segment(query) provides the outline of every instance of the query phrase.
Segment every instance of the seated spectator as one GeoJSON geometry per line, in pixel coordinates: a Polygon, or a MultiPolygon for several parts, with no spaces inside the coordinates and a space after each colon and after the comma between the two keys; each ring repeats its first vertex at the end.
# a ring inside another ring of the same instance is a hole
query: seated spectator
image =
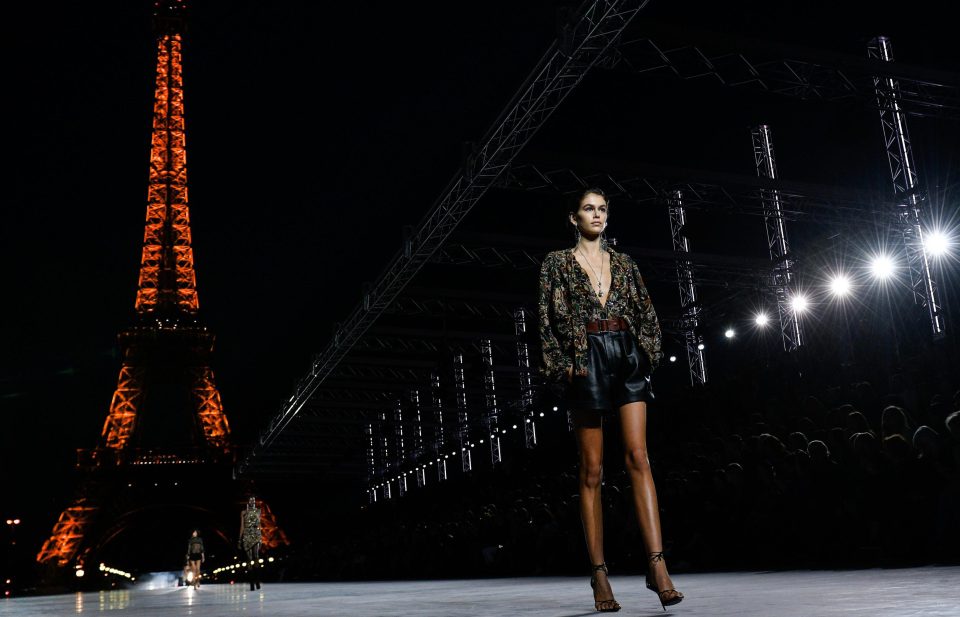
{"type": "Polygon", "coordinates": [[[883,409],[881,425],[881,435],[884,439],[892,435],[897,434],[905,437],[911,433],[911,424],[908,420],[906,413],[900,406],[890,405],[883,409]]]}

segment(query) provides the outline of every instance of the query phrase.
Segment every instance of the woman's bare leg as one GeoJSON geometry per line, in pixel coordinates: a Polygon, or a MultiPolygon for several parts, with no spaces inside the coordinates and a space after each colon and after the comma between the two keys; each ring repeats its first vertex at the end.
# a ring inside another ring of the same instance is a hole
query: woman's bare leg
{"type": "Polygon", "coordinates": [[[200,562],[191,560],[189,562],[189,566],[193,576],[192,584],[195,588],[199,588],[200,562]]]}
{"type": "MultiPolygon", "coordinates": [[[[635,402],[620,407],[620,415],[625,455],[625,465],[631,480],[632,494],[644,543],[648,554],[662,552],[663,546],[657,496],[649,462],[646,443],[646,402],[635,402]]],[[[657,560],[649,563],[651,578],[659,589],[663,590],[674,589],[664,561],[657,560]]],[[[665,595],[664,600],[669,599],[670,595],[665,595]]]]}
{"type": "MultiPolygon", "coordinates": [[[[574,427],[578,445],[580,462],[579,477],[580,510],[589,558],[592,565],[604,564],[603,537],[603,514],[601,496],[603,445],[602,423],[599,413],[587,411],[573,411],[574,427]]],[[[595,573],[597,577],[596,599],[611,599],[613,595],[604,572],[600,571],[595,573]]]]}

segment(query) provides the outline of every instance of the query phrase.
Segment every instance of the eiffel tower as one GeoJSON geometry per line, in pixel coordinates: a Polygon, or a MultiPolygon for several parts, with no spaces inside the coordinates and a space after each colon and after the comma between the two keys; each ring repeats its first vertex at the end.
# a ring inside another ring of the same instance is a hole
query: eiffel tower
{"type": "MultiPolygon", "coordinates": [[[[151,566],[158,570],[182,569],[186,541],[192,528],[200,528],[207,541],[208,557],[221,550],[225,558],[237,540],[239,514],[245,502],[244,491],[232,477],[234,457],[229,426],[210,364],[215,337],[200,321],[188,204],[181,50],[186,8],[184,0],[157,0],[154,12],[157,58],[146,219],[134,324],[118,334],[123,362],[98,447],[78,453],[81,481],[73,502],[64,510],[36,558],[47,570],[48,578],[95,563],[128,568],[151,566]]],[[[269,508],[261,502],[264,551],[288,543],[269,508]]]]}

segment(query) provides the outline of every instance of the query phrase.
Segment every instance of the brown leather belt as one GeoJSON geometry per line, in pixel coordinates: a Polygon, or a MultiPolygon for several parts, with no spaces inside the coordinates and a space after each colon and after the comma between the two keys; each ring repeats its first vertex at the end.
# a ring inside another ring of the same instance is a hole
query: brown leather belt
{"type": "Polygon", "coordinates": [[[588,333],[609,332],[628,330],[628,325],[625,319],[617,317],[619,318],[607,319],[597,319],[586,321],[586,330],[588,333]]]}

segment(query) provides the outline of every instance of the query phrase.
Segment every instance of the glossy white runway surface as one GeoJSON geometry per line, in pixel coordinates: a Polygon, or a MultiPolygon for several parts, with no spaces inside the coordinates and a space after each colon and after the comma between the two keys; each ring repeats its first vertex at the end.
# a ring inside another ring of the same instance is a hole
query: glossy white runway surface
{"type": "MultiPolygon", "coordinates": [[[[153,617],[196,615],[205,617],[249,615],[312,617],[317,615],[427,617],[529,615],[534,616],[567,617],[594,615],[587,575],[580,578],[538,578],[358,583],[266,583],[260,591],[251,592],[239,585],[208,585],[197,591],[188,588],[138,589],[0,600],[0,615],[26,617],[79,615],[110,613],[153,617]]],[[[691,574],[674,576],[674,581],[687,598],[664,614],[654,594],[644,589],[642,577],[611,576],[616,596],[624,607],[619,616],[682,615],[720,617],[804,617],[842,615],[947,617],[960,615],[960,567],[925,567],[893,570],[817,571],[691,574]]]]}

